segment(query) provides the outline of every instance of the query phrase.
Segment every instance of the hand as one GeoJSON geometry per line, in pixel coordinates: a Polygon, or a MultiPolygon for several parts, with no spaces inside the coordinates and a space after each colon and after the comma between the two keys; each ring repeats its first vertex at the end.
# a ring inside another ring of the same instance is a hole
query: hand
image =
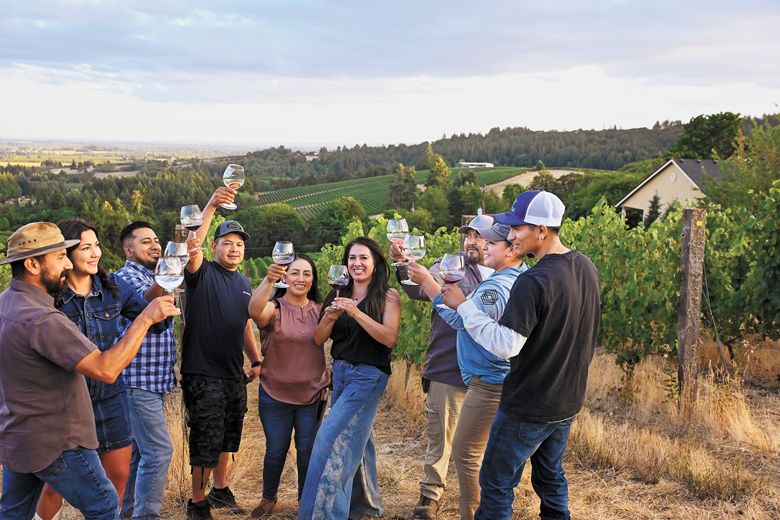
{"type": "Polygon", "coordinates": [[[354,317],[359,311],[354,300],[350,298],[339,297],[333,300],[333,306],[347,313],[350,317],[354,317]]]}
{"type": "Polygon", "coordinates": [[[256,366],[258,367],[251,368],[243,375],[245,375],[246,383],[247,383],[251,382],[259,377],[261,373],[261,366],[256,366]]]}
{"type": "Polygon", "coordinates": [[[443,303],[452,309],[457,309],[459,305],[466,301],[465,295],[457,284],[446,284],[442,289],[443,296],[442,299],[443,303]]]}
{"type": "Polygon", "coordinates": [[[269,265],[266,277],[270,282],[274,283],[278,281],[285,275],[288,266],[276,264],[269,265]]]}
{"type": "Polygon", "coordinates": [[[179,315],[182,311],[174,306],[174,299],[172,295],[165,295],[156,298],[149,303],[142,313],[144,315],[153,323],[157,323],[171,316],[179,315]]]}
{"type": "Polygon", "coordinates": [[[219,206],[224,203],[233,203],[238,190],[226,187],[218,187],[212,195],[208,202],[207,206],[215,208],[219,206]]]}
{"type": "Polygon", "coordinates": [[[406,260],[405,256],[403,252],[403,246],[395,243],[391,243],[391,246],[389,252],[390,257],[393,262],[402,262],[406,260]]]}
{"type": "Polygon", "coordinates": [[[323,312],[324,318],[334,321],[338,319],[342,315],[344,311],[332,305],[328,306],[323,312]]]}
{"type": "Polygon", "coordinates": [[[192,259],[197,257],[197,255],[202,255],[203,251],[199,248],[203,242],[195,233],[190,232],[189,236],[187,238],[187,251],[190,256],[189,261],[192,261],[192,259]]]}
{"type": "Polygon", "coordinates": [[[433,279],[433,278],[427,268],[415,262],[410,262],[407,266],[407,275],[410,280],[418,284],[422,285],[424,281],[429,278],[433,279]]]}

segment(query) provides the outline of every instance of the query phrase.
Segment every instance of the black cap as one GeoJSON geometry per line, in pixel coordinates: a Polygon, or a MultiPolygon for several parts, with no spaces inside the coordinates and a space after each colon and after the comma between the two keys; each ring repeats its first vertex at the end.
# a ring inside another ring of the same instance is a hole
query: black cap
{"type": "Polygon", "coordinates": [[[214,236],[215,240],[225,235],[232,233],[237,233],[242,236],[245,241],[249,239],[250,235],[244,231],[243,227],[237,221],[233,220],[226,220],[219,225],[216,230],[214,236]]]}

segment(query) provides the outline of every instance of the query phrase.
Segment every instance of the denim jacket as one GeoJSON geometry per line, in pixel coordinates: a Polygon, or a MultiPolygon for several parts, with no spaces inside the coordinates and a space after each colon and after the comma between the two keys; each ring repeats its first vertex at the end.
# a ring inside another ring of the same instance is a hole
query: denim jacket
{"type": "MultiPolygon", "coordinates": [[[[120,314],[132,320],[140,314],[147,305],[146,300],[125,281],[112,273],[108,275],[118,288],[117,297],[108,288],[104,288],[97,274],[92,276],[93,290],[85,297],[77,294],[67,286],[59,308],[73,322],[78,326],[82,333],[102,351],[109,349],[118,339],[118,328],[117,319],[120,314]]],[[[121,376],[113,384],[106,384],[86,377],[90,396],[93,402],[112,397],[125,389],[121,376]]]]}

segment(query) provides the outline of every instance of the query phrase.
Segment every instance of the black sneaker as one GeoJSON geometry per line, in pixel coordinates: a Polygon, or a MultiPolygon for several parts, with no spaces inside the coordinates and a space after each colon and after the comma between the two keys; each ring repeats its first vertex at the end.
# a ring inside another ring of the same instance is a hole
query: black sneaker
{"type": "Polygon", "coordinates": [[[212,520],[212,517],[208,500],[204,500],[200,502],[193,503],[191,499],[187,502],[186,520],[212,520]]]}
{"type": "Polygon", "coordinates": [[[226,509],[233,513],[240,514],[245,514],[246,510],[238,505],[234,496],[230,488],[226,486],[227,487],[220,489],[214,487],[206,497],[210,505],[216,509],[226,509]]]}
{"type": "Polygon", "coordinates": [[[435,519],[439,508],[439,504],[437,500],[421,495],[414,509],[414,519],[421,519],[430,520],[435,519]]]}

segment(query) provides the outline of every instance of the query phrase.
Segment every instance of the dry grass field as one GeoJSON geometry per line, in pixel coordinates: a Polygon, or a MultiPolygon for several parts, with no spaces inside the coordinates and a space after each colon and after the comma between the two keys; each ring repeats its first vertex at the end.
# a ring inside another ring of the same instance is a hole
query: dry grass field
{"type": "MultiPolygon", "coordinates": [[[[592,364],[586,407],[575,421],[565,462],[570,485],[571,512],[574,519],[729,519],[774,520],[780,517],[780,393],[771,378],[760,385],[743,383],[738,375],[702,376],[686,392],[692,404],[678,409],[673,381],[674,365],[661,358],[648,360],[637,368],[631,381],[626,381],[610,355],[599,353],[592,364]]],[[[422,395],[417,370],[397,361],[374,428],[379,457],[378,470],[388,519],[408,519],[418,496],[425,442],[422,395]]],[[[251,509],[260,499],[264,439],[257,414],[257,383],[250,385],[250,403],[245,425],[244,442],[231,467],[231,486],[241,504],[251,509]]],[[[189,469],[183,442],[182,409],[178,394],[174,393],[169,401],[169,425],[175,442],[175,458],[171,467],[162,517],[182,519],[189,488],[189,469]]],[[[277,512],[272,518],[296,519],[297,503],[293,449],[283,475],[277,512]]],[[[538,505],[527,470],[516,492],[515,519],[538,519],[538,505]]],[[[452,464],[439,518],[446,520],[457,519],[458,487],[452,464]]],[[[780,345],[763,345],[753,357],[761,366],[748,362],[737,374],[762,371],[761,367],[780,360],[780,345]]],[[[61,518],[79,518],[78,514],[66,507],[61,518]]],[[[215,514],[215,518],[236,518],[229,514],[215,514]]]]}

